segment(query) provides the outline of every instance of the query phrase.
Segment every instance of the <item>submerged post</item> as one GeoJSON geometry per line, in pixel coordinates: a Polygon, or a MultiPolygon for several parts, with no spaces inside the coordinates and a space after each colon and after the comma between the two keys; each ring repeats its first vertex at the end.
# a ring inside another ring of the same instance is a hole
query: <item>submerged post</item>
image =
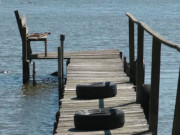
{"type": "Polygon", "coordinates": [[[161,42],[155,37],[153,37],[152,54],[152,61],[151,78],[151,89],[150,98],[149,121],[149,125],[150,131],[152,131],[154,135],[158,134],[157,133],[158,125],[158,113],[159,97],[159,92],[160,76],[160,65],[161,49],[161,42]]]}
{"type": "Polygon", "coordinates": [[[137,85],[136,92],[136,102],[138,103],[142,103],[143,96],[142,87],[144,83],[144,71],[143,60],[143,56],[144,40],[144,30],[143,28],[139,23],[138,28],[138,38],[137,53],[137,66],[136,81],[136,87],[137,85]]]}
{"type": "Polygon", "coordinates": [[[180,127],[179,129],[180,121],[180,68],[179,71],[179,76],[178,85],[177,92],[176,101],[175,110],[174,117],[173,128],[172,135],[179,135],[180,133],[180,127]]]}

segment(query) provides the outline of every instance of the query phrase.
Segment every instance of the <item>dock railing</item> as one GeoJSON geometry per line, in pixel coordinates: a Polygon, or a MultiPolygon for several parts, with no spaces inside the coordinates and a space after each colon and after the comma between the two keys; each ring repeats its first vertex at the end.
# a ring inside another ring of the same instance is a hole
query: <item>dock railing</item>
{"type": "MultiPolygon", "coordinates": [[[[172,42],[165,39],[165,38],[158,34],[144,23],[137,20],[134,16],[129,13],[125,13],[129,18],[129,69],[130,81],[132,81],[136,86],[136,101],[142,105],[146,102],[147,102],[148,106],[150,107],[146,110],[148,110],[148,114],[149,130],[153,132],[154,135],[158,134],[157,133],[158,125],[158,120],[159,92],[160,76],[161,54],[161,44],[171,47],[180,52],[180,44],[172,43],[172,42]],[[151,84],[144,84],[144,65],[143,61],[144,41],[144,30],[152,36],[152,57],[151,78],[151,84]],[[134,31],[134,27],[135,23],[137,26],[137,60],[135,61],[134,41],[135,37],[134,31]],[[145,100],[149,99],[148,100],[150,101],[144,101],[145,100]],[[148,97],[149,98],[145,98],[143,97],[148,97]]],[[[173,129],[172,134],[175,135],[180,134],[180,128],[178,128],[178,125],[180,125],[180,76],[179,74],[179,78],[176,101],[175,112],[174,118],[173,129]]]]}
{"type": "Polygon", "coordinates": [[[64,78],[64,63],[63,65],[64,61],[64,45],[65,35],[60,35],[60,46],[58,48],[58,53],[57,51],[58,57],[58,74],[59,88],[59,99],[63,98],[64,88],[64,82],[63,84],[64,78]]]}

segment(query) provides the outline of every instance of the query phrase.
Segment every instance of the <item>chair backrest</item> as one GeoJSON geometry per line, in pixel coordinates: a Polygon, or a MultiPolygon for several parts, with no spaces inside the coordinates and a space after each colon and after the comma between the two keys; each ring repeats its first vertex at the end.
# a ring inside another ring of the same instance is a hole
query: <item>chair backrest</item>
{"type": "Polygon", "coordinates": [[[26,19],[25,15],[22,15],[22,17],[19,16],[18,10],[14,11],[16,18],[19,30],[22,40],[24,36],[23,35],[22,29],[25,28],[26,28],[26,36],[28,33],[28,27],[26,25],[26,19]]]}

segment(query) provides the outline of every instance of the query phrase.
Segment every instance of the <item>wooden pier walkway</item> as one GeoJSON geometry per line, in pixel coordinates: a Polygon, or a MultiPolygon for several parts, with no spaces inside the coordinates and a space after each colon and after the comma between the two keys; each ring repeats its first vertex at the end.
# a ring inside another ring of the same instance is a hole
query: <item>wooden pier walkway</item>
{"type": "Polygon", "coordinates": [[[146,134],[150,135],[149,127],[145,118],[143,110],[141,107],[141,105],[136,103],[136,95],[134,85],[130,83],[129,79],[123,71],[123,64],[121,59],[119,50],[103,50],[101,51],[90,51],[69,53],[65,53],[65,57],[70,58],[70,62],[67,68],[67,80],[64,94],[64,98],[60,100],[61,104],[60,109],[60,115],[55,135],[112,135],[116,134],[117,135],[121,134],[126,135],[146,134]],[[125,114],[125,124],[123,127],[111,130],[89,131],[84,131],[76,130],[74,126],[74,114],[81,110],[104,108],[108,108],[107,107],[119,109],[123,110],[125,114]],[[117,95],[112,98],[97,99],[89,100],[78,100],[76,97],[76,85],[89,82],[101,82],[103,81],[111,81],[117,84],[117,95]]]}
{"type": "MultiPolygon", "coordinates": [[[[47,51],[47,36],[50,32],[46,32],[42,34],[28,34],[28,27],[27,29],[25,14],[21,17],[16,9],[15,14],[22,42],[22,64],[23,84],[27,84],[30,79],[30,64],[33,59],[58,59],[58,70],[59,92],[59,96],[61,99],[64,91],[64,98],[60,100],[60,117],[57,116],[54,126],[55,127],[56,135],[66,135],[77,134],[90,135],[103,134],[107,135],[118,134],[131,134],[135,135],[140,134],[150,134],[157,135],[158,131],[159,96],[161,56],[161,46],[167,46],[179,52],[180,52],[180,44],[174,43],[164,38],[149,27],[143,22],[137,20],[134,16],[129,13],[126,13],[129,19],[129,63],[127,63],[124,56],[124,70],[120,55],[121,57],[119,50],[89,51],[64,53],[64,42],[65,36],[60,34],[60,45],[56,53],[51,53],[47,51]],[[77,111],[88,109],[106,108],[106,107],[122,109],[125,113],[125,125],[121,128],[108,131],[79,131],[74,128],[73,116],[77,111]],[[76,85],[89,82],[100,82],[103,81],[111,81],[117,84],[118,91],[116,97],[96,100],[77,100],[75,91],[76,85]],[[151,84],[145,84],[144,55],[144,33],[145,31],[152,36],[152,55],[151,78],[151,84]],[[31,47],[30,41],[43,41],[45,46],[45,50],[44,53],[33,54],[31,47]],[[67,68],[67,82],[64,90],[64,83],[63,85],[64,75],[63,62],[64,58],[68,59],[67,63],[70,63],[67,68]],[[141,105],[144,108],[149,125],[147,123],[141,105]],[[137,39],[137,51],[135,51],[135,39],[137,39]],[[131,77],[127,77],[123,70],[131,77]],[[137,26],[137,30],[135,32],[135,25],[137,26]],[[131,84],[135,84],[135,86],[131,84]]],[[[180,70],[179,75],[176,102],[174,116],[172,135],[180,135],[180,101],[179,103],[180,95],[180,70]]],[[[33,62],[33,85],[36,85],[36,79],[35,62],[33,62]]]]}

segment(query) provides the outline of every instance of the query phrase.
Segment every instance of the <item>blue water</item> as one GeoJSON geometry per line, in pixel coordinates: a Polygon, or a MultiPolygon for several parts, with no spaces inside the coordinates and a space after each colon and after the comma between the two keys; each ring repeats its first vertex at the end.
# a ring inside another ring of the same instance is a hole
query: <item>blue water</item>
{"type": "MultiPolygon", "coordinates": [[[[63,33],[66,35],[65,44],[65,51],[80,50],[89,50],[100,49],[119,48],[123,53],[123,55],[128,57],[128,19],[125,15],[126,11],[132,14],[138,19],[144,22],[163,36],[173,42],[180,43],[180,1],[176,0],[121,0],[54,0],[48,1],[50,0],[0,0],[0,85],[0,134],[5,135],[48,135],[53,133],[53,124],[55,120],[55,114],[58,109],[58,99],[57,78],[48,75],[57,70],[57,60],[49,61],[36,61],[37,79],[37,86],[33,88],[32,84],[24,86],[22,84],[22,80],[21,41],[14,14],[14,10],[18,9],[20,14],[25,14],[27,18],[27,24],[29,28],[29,32],[51,32],[48,38],[48,51],[57,51],[57,46],[59,46],[59,35],[63,33]]],[[[172,123],[173,119],[175,98],[176,96],[179,61],[180,56],[178,52],[164,46],[162,47],[161,68],[159,117],[158,134],[161,135],[170,135],[172,130],[172,123]]],[[[145,49],[144,56],[146,67],[146,83],[150,83],[151,65],[151,50],[152,38],[145,32],[145,49]]],[[[42,52],[44,48],[43,44],[37,44],[32,44],[33,52],[42,52]]]]}

